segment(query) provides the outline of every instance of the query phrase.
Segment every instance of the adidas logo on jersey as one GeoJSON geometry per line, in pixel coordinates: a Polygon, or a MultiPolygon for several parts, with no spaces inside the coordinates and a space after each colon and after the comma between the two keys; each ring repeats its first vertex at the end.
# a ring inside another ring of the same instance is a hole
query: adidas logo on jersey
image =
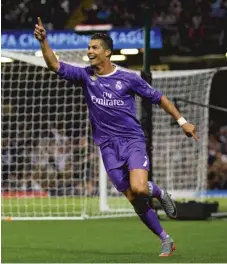
{"type": "Polygon", "coordinates": [[[145,154],[144,158],[145,156],[145,161],[143,165],[143,167],[146,167],[148,163],[147,156],[145,154]]]}

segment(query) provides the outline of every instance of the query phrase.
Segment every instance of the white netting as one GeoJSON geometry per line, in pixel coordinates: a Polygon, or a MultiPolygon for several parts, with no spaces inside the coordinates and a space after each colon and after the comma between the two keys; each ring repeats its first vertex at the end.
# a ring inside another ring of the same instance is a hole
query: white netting
{"type": "Polygon", "coordinates": [[[196,145],[194,139],[188,139],[173,119],[159,108],[153,106],[153,177],[154,181],[171,192],[179,195],[185,197],[188,191],[190,193],[206,189],[207,162],[208,152],[207,154],[208,134],[208,108],[190,104],[179,100],[174,100],[180,98],[208,105],[211,83],[215,70],[200,70],[198,71],[188,71],[165,73],[154,73],[153,86],[158,87],[170,99],[177,104],[183,116],[190,122],[196,125],[200,139],[196,145]]]}
{"type": "MultiPolygon", "coordinates": [[[[60,79],[46,68],[43,58],[36,58],[32,52],[28,55],[3,51],[1,55],[10,57],[15,60],[11,63],[2,63],[2,146],[3,152],[2,161],[2,216],[32,219],[54,219],[75,217],[79,218],[90,217],[103,217],[108,215],[121,216],[131,214],[131,207],[124,197],[119,196],[108,180],[105,181],[106,174],[100,162],[98,149],[93,143],[89,124],[87,108],[82,95],[82,89],[60,79]],[[114,212],[103,212],[110,210],[114,212]]],[[[187,139],[179,128],[171,124],[171,118],[157,107],[154,107],[153,124],[153,141],[154,145],[153,160],[154,180],[170,190],[192,190],[204,188],[206,183],[207,136],[208,128],[208,109],[198,107],[179,102],[181,110],[186,119],[195,122],[198,127],[200,138],[198,145],[187,139]]],[[[154,73],[154,86],[165,92],[170,99],[174,97],[182,97],[207,104],[208,102],[210,84],[214,70],[207,71],[169,72],[154,73]]],[[[75,64],[80,64],[81,58],[85,55],[84,51],[62,51],[57,53],[62,60],[75,64]]],[[[141,111],[138,99],[138,113],[141,111]]]]}

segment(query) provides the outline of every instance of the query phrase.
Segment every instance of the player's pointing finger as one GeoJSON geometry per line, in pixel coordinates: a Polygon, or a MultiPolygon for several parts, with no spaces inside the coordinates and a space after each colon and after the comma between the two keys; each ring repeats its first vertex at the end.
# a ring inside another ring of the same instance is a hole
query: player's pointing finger
{"type": "Polygon", "coordinates": [[[196,141],[198,141],[198,137],[195,132],[192,132],[192,135],[196,141]]]}
{"type": "Polygon", "coordinates": [[[38,25],[42,27],[43,27],[43,25],[42,21],[40,17],[37,18],[38,22],[38,25]]]}

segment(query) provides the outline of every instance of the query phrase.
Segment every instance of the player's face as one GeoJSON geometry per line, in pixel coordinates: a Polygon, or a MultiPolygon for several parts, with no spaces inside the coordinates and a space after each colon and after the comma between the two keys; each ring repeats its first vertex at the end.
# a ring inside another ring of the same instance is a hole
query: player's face
{"type": "Polygon", "coordinates": [[[107,59],[109,59],[108,55],[110,54],[110,50],[105,50],[101,42],[101,40],[90,40],[90,42],[88,46],[87,56],[88,56],[91,66],[96,66],[102,63],[107,59]]]}

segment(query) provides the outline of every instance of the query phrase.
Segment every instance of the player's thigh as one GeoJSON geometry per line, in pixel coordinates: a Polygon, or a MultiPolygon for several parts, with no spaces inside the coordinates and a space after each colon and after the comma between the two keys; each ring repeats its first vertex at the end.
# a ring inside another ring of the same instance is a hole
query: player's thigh
{"type": "Polygon", "coordinates": [[[144,141],[136,141],[134,142],[128,146],[128,151],[127,149],[128,154],[127,159],[127,164],[128,168],[130,171],[136,169],[143,169],[149,171],[150,166],[149,161],[146,150],[146,145],[144,141]]]}
{"type": "Polygon", "coordinates": [[[146,153],[146,148],[145,144],[137,144],[134,148],[130,153],[130,155],[128,159],[128,168],[130,172],[130,184],[132,191],[138,194],[147,194],[148,192],[148,176],[149,166],[150,166],[148,157],[146,153]]]}
{"type": "Polygon", "coordinates": [[[109,177],[111,181],[115,187],[119,192],[123,192],[130,188],[129,173],[126,167],[120,167],[122,168],[118,168],[112,169],[107,172],[109,177]]]}

